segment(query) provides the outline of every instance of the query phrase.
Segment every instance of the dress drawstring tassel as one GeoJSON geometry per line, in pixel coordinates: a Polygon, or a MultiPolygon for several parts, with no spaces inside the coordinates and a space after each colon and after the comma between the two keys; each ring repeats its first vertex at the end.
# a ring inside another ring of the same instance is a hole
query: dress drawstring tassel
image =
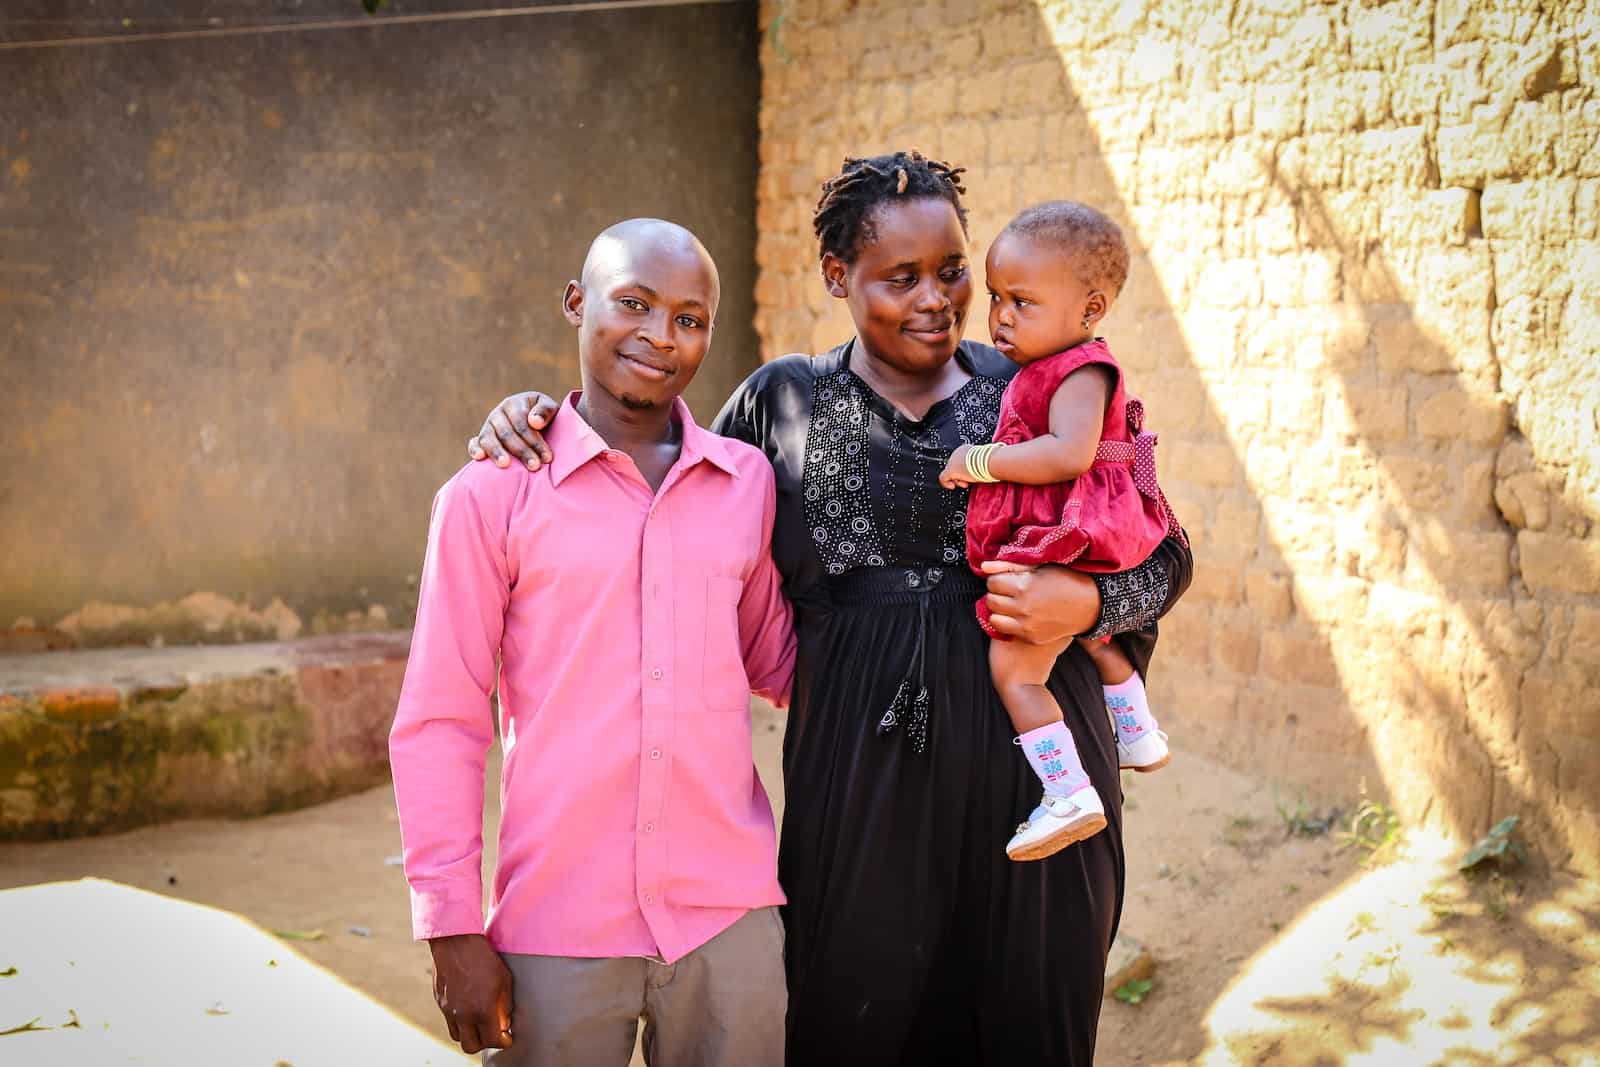
{"type": "MultiPolygon", "coordinates": [[[[926,594],[918,598],[918,631],[911,671],[901,680],[889,705],[877,726],[878,736],[887,736],[904,722],[907,741],[918,755],[924,753],[928,743],[931,700],[926,681],[926,651],[930,604],[926,594]]],[[[942,571],[934,567],[922,581],[926,581],[929,593],[942,577],[942,571]]]]}

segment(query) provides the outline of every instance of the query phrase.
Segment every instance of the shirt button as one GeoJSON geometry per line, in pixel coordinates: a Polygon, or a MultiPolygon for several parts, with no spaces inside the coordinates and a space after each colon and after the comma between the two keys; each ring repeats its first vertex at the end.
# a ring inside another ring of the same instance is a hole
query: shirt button
{"type": "Polygon", "coordinates": [[[651,760],[659,760],[661,756],[661,750],[658,748],[652,748],[649,753],[651,760]]]}
{"type": "Polygon", "coordinates": [[[653,833],[654,829],[653,823],[647,823],[644,828],[645,833],[649,834],[653,833]]]}
{"type": "Polygon", "coordinates": [[[646,894],[643,899],[645,904],[653,904],[653,896],[649,894],[646,894]]]}
{"type": "Polygon", "coordinates": [[[662,670],[659,668],[654,668],[651,673],[651,678],[658,680],[662,677],[662,670]]]}

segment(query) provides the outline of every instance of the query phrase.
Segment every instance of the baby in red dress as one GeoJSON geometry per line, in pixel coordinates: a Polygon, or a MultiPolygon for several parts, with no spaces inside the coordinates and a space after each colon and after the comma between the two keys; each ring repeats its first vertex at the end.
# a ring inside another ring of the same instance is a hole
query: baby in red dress
{"type": "MultiPolygon", "coordinates": [[[[968,563],[981,574],[984,561],[998,561],[1018,569],[1054,562],[1090,573],[1117,573],[1142,563],[1168,534],[1184,536],[1155,480],[1154,435],[1144,432],[1142,404],[1125,395],[1120,367],[1093,326],[1106,315],[1128,277],[1129,253],[1119,227],[1102,213],[1078,202],[1058,201],[1027,208],[995,240],[986,259],[990,331],[997,349],[1022,367],[1004,393],[993,443],[956,448],[940,478],[945,487],[968,487],[968,563]]],[[[1025,753],[1044,786],[1043,800],[1006,845],[1012,860],[1038,860],[1101,830],[1106,822],[1102,800],[1089,781],[1059,706],[1045,685],[1056,660],[1073,638],[1042,646],[1008,639],[992,630],[985,601],[977,602],[979,620],[991,637],[991,673],[1025,753]]],[[[1084,640],[1105,687],[1123,768],[1153,772],[1170,761],[1166,740],[1149,710],[1141,678],[1115,643],[1084,640]]]]}

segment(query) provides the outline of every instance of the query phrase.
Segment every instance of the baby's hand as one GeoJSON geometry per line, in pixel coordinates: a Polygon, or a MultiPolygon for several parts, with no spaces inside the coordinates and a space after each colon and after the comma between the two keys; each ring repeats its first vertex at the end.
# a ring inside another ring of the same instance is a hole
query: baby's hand
{"type": "Polygon", "coordinates": [[[966,488],[970,486],[972,479],[965,462],[966,456],[972,446],[964,444],[954,450],[939,478],[941,486],[947,489],[966,488]]]}

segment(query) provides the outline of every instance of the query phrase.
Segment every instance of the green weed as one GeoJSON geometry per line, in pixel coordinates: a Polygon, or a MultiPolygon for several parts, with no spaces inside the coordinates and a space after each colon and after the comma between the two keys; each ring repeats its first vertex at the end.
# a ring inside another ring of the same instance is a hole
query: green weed
{"type": "Polygon", "coordinates": [[[1331,808],[1319,814],[1308,804],[1304,791],[1300,791],[1292,806],[1275,797],[1274,808],[1285,829],[1286,836],[1312,837],[1324,836],[1336,825],[1340,812],[1338,808],[1331,808]]]}
{"type": "Polygon", "coordinates": [[[1118,1000],[1131,1005],[1138,1005],[1144,1001],[1153,988],[1153,979],[1132,979],[1115,989],[1113,996],[1118,1000]]]}
{"type": "Polygon", "coordinates": [[[1465,853],[1458,863],[1458,869],[1464,871],[1476,870],[1490,863],[1503,867],[1527,861],[1527,849],[1516,834],[1519,816],[1510,815],[1500,821],[1465,853]]]}
{"type": "Polygon", "coordinates": [[[1364,797],[1351,817],[1347,829],[1336,835],[1344,848],[1358,848],[1366,852],[1365,862],[1370,864],[1388,854],[1401,840],[1403,827],[1398,814],[1386,805],[1364,797]]]}

